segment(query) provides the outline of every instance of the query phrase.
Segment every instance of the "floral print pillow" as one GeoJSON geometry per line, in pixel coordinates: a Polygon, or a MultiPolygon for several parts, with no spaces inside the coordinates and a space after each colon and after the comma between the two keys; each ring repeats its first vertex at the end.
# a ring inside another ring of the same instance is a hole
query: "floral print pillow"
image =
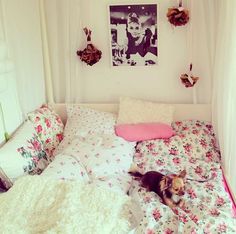
{"type": "Polygon", "coordinates": [[[60,118],[54,111],[47,106],[44,105],[38,109],[28,114],[28,119],[32,122],[37,133],[41,140],[49,158],[52,158],[54,150],[59,144],[62,140],[63,138],[63,134],[64,126],[61,119],[60,118]]]}
{"type": "Polygon", "coordinates": [[[39,174],[48,166],[49,162],[47,155],[44,149],[43,145],[32,124],[29,120],[23,124],[23,125],[13,136],[0,150],[0,164],[2,169],[7,177],[13,182],[19,177],[25,174],[39,174]]]}
{"type": "Polygon", "coordinates": [[[191,157],[203,160],[209,162],[220,162],[220,152],[212,125],[208,122],[196,120],[187,120],[183,121],[179,121],[172,123],[172,126],[178,136],[182,139],[184,151],[184,154],[188,156],[189,157],[191,157]]]}

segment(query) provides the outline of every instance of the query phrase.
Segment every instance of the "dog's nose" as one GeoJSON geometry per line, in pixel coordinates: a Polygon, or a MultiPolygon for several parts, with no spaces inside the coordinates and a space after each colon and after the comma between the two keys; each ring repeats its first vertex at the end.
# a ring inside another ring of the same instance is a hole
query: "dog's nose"
{"type": "Polygon", "coordinates": [[[183,196],[185,193],[186,192],[182,191],[178,194],[181,196],[183,196]]]}

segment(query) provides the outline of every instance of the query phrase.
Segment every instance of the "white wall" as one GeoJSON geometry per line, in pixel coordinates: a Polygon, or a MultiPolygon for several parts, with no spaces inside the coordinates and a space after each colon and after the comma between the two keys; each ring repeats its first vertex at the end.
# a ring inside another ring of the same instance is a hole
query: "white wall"
{"type": "MultiPolygon", "coordinates": [[[[166,14],[168,7],[176,5],[177,0],[153,1],[145,1],[145,3],[158,3],[158,12],[159,16],[158,20],[159,40],[159,63],[157,66],[149,67],[142,66],[138,67],[112,67],[110,60],[109,42],[108,7],[109,3],[117,3],[117,1],[101,0],[97,1],[91,0],[81,0],[81,13],[82,25],[91,28],[92,32],[92,39],[94,43],[103,53],[102,58],[99,63],[92,66],[88,66],[84,63],[82,67],[80,89],[81,100],[85,102],[107,102],[118,101],[119,96],[124,95],[164,102],[181,103],[192,103],[192,90],[184,88],[179,79],[179,75],[189,70],[188,51],[188,26],[174,28],[167,22],[166,14]]],[[[210,89],[210,78],[206,76],[203,64],[199,71],[202,76],[197,88],[198,98],[199,103],[209,103],[211,94],[210,89]]],[[[196,65],[194,68],[195,75],[199,75],[196,65]]],[[[118,3],[129,3],[132,1],[123,0],[118,3]]],[[[144,3],[144,1],[136,0],[135,3],[144,3]]],[[[85,45],[85,35],[84,37],[84,47],[85,45]]],[[[201,57],[197,60],[201,62],[201,57]]]]}

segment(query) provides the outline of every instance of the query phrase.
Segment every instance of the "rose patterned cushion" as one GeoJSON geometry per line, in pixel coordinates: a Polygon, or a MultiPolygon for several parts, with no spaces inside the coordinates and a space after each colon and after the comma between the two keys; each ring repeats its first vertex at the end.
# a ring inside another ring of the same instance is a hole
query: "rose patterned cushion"
{"type": "Polygon", "coordinates": [[[51,109],[47,106],[43,106],[28,114],[28,119],[32,122],[37,133],[43,143],[45,149],[49,157],[52,157],[53,153],[55,149],[62,140],[63,138],[63,134],[64,126],[59,116],[51,109]]]}
{"type": "Polygon", "coordinates": [[[216,139],[215,134],[213,130],[213,126],[209,123],[204,121],[194,120],[187,120],[183,121],[178,121],[173,123],[172,126],[173,128],[182,140],[184,149],[184,154],[192,158],[204,160],[210,162],[212,161],[219,162],[220,158],[220,152],[216,139]]]}
{"type": "Polygon", "coordinates": [[[27,174],[40,174],[49,163],[47,156],[42,143],[33,126],[31,122],[27,121],[16,133],[0,150],[0,164],[3,171],[8,178],[13,182],[20,176],[27,174]]]}

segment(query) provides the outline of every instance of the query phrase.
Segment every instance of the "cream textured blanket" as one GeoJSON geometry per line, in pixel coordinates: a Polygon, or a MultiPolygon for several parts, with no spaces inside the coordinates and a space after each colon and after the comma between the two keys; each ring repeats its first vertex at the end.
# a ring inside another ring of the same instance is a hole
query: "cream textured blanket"
{"type": "Polygon", "coordinates": [[[71,234],[75,233],[88,234],[106,234],[110,233],[115,234],[128,233],[130,225],[128,219],[128,208],[130,201],[129,197],[106,188],[98,187],[94,184],[85,184],[80,182],[70,181],[66,182],[39,176],[25,176],[16,181],[14,185],[7,193],[0,195],[0,210],[1,216],[0,221],[1,233],[13,234],[18,233],[18,234],[55,233],[71,234]]]}

